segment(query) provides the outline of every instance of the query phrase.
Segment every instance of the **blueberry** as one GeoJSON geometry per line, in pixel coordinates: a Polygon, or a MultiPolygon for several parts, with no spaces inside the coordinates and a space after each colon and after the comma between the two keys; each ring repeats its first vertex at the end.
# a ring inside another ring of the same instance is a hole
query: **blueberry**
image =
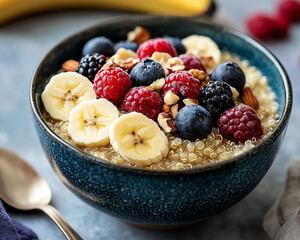
{"type": "Polygon", "coordinates": [[[153,82],[158,79],[165,77],[164,70],[160,63],[154,60],[147,58],[133,67],[130,73],[130,75],[132,82],[133,86],[148,86],[153,82]]]}
{"type": "Polygon", "coordinates": [[[172,45],[176,50],[178,55],[186,53],[186,49],[184,45],[182,43],[180,39],[175,37],[165,37],[164,39],[168,41],[168,42],[172,44],[172,45]]]}
{"type": "Polygon", "coordinates": [[[114,49],[112,41],[105,37],[102,36],[100,37],[93,38],[86,42],[82,50],[82,55],[84,56],[90,54],[97,53],[102,54],[106,56],[112,56],[114,53],[114,49]]]}
{"type": "Polygon", "coordinates": [[[217,66],[213,71],[211,75],[211,80],[214,81],[222,81],[226,82],[231,86],[235,88],[240,93],[242,93],[245,83],[245,76],[242,70],[236,63],[232,62],[226,62],[217,66]]]}
{"type": "Polygon", "coordinates": [[[127,41],[121,41],[117,43],[116,43],[114,47],[115,52],[120,48],[130,49],[131,50],[135,52],[137,51],[138,47],[138,46],[135,42],[127,41]]]}
{"type": "Polygon", "coordinates": [[[206,109],[199,105],[189,105],[184,107],[178,112],[178,113],[175,120],[175,124],[178,131],[179,136],[184,139],[188,139],[189,140],[194,141],[197,139],[202,139],[207,137],[208,135],[212,130],[212,124],[213,126],[211,115],[206,109]]]}

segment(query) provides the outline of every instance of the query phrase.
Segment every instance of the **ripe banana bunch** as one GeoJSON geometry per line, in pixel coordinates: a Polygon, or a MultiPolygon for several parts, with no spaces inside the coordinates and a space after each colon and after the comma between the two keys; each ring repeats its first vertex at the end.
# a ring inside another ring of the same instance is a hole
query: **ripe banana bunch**
{"type": "Polygon", "coordinates": [[[152,164],[160,161],[167,155],[169,150],[167,137],[154,121],[148,118],[144,115],[140,113],[133,112],[121,116],[112,123],[109,130],[109,135],[110,141],[113,147],[117,153],[130,162],[139,166],[148,166],[152,164]]]}
{"type": "Polygon", "coordinates": [[[87,101],[83,102],[78,105],[71,111],[69,119],[68,132],[71,137],[77,144],[89,147],[100,146],[104,146],[108,145],[110,141],[109,136],[109,127],[113,121],[119,117],[119,112],[117,108],[109,101],[102,98],[100,99],[87,101]]]}
{"type": "Polygon", "coordinates": [[[65,72],[56,75],[51,78],[44,91],[41,96],[45,108],[52,118],[59,120],[65,121],[69,121],[69,116],[71,111],[74,107],[82,102],[92,100],[97,98],[93,89],[93,84],[85,77],[75,72],[65,72]]]}
{"type": "Polygon", "coordinates": [[[191,35],[181,40],[183,44],[186,48],[187,52],[195,56],[200,58],[202,62],[206,66],[207,70],[211,71],[220,63],[221,57],[221,52],[216,43],[210,38],[206,36],[196,35],[191,35]]]}
{"type": "Polygon", "coordinates": [[[208,8],[212,0],[157,0],[145,1],[129,0],[125,1],[121,0],[85,0],[87,1],[79,0],[26,0],[28,1],[20,0],[0,0],[0,24],[10,21],[16,18],[34,13],[52,10],[83,8],[100,9],[121,10],[137,12],[148,13],[185,16],[195,16],[204,13],[208,8]]]}

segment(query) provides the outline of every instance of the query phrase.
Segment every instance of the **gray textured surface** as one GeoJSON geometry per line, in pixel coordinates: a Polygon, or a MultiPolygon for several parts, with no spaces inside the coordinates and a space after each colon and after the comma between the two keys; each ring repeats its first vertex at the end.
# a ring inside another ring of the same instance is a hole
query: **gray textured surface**
{"type": "MultiPolygon", "coordinates": [[[[289,39],[282,41],[265,44],[277,56],[286,68],[293,84],[294,96],[294,107],[286,137],[278,156],[269,172],[256,189],[246,198],[230,209],[189,228],[166,231],[145,230],[130,226],[100,212],[85,204],[64,187],[52,171],[42,151],[32,124],[29,102],[29,85],[35,69],[42,58],[55,44],[67,36],[85,27],[111,17],[120,15],[122,13],[87,11],[53,13],[34,17],[15,22],[0,28],[0,113],[0,146],[9,148],[22,156],[40,172],[48,181],[53,193],[53,204],[84,239],[130,239],[134,240],[139,239],[151,240],[156,239],[184,239],[191,240],[196,239],[209,240],[220,239],[224,240],[251,239],[263,240],[268,239],[262,227],[263,216],[279,194],[284,181],[286,169],[289,161],[300,153],[299,143],[300,111],[298,107],[300,103],[300,86],[297,82],[300,75],[300,25],[293,25],[289,39]]],[[[271,12],[275,8],[272,0],[265,1],[255,0],[245,2],[241,1],[228,0],[220,2],[223,14],[227,18],[226,22],[234,22],[237,29],[244,31],[243,21],[246,15],[257,10],[263,10],[271,12]]],[[[65,239],[49,218],[38,212],[19,212],[9,208],[11,215],[35,231],[42,240],[65,239]]]]}

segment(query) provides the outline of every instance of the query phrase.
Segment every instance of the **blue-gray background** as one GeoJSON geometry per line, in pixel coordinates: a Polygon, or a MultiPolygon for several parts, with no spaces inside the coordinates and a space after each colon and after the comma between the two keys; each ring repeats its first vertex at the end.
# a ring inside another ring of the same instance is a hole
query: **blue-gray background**
{"type": "MultiPolygon", "coordinates": [[[[72,194],[59,180],[51,169],[42,151],[32,124],[29,101],[29,85],[35,70],[44,55],[57,43],[71,34],[88,26],[103,20],[126,14],[118,12],[84,11],[74,11],[70,12],[59,12],[40,15],[14,22],[0,28],[0,146],[8,148],[16,152],[23,157],[43,175],[49,183],[53,193],[52,203],[85,240],[110,239],[114,240],[121,239],[132,240],[143,239],[147,240],[158,239],[174,240],[181,239],[192,240],[196,239],[209,240],[235,240],[239,239],[248,240],[264,240],[268,239],[262,227],[263,216],[279,194],[284,184],[286,169],[290,161],[299,155],[300,151],[298,134],[300,126],[300,84],[298,83],[300,74],[300,25],[296,24],[292,26],[289,38],[283,41],[269,43],[265,44],[282,62],[290,76],[293,85],[294,99],[294,107],[287,134],[281,149],[272,167],[266,176],[254,191],[243,200],[229,210],[212,217],[194,226],[182,229],[163,231],[157,231],[141,229],[128,225],[102,213],[84,203],[72,194]]],[[[275,11],[275,0],[262,0],[242,1],[228,0],[217,2],[221,10],[217,15],[217,20],[232,26],[245,33],[244,21],[246,16],[255,11],[265,11],[271,13],[275,11]]],[[[65,239],[53,222],[43,214],[38,212],[20,212],[9,209],[11,215],[36,232],[41,240],[65,239]]]]}

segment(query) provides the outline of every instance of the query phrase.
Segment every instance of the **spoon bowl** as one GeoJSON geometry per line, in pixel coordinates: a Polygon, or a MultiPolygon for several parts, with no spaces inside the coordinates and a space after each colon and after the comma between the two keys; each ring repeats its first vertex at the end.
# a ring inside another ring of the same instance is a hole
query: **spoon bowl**
{"type": "Polygon", "coordinates": [[[51,191],[46,181],[28,164],[17,155],[9,151],[4,149],[0,149],[0,195],[3,200],[8,204],[15,208],[23,210],[28,210],[37,209],[41,205],[49,205],[51,198],[51,191]]]}
{"type": "Polygon", "coordinates": [[[0,148],[0,198],[10,206],[20,210],[31,210],[38,209],[44,212],[56,223],[68,240],[83,240],[62,217],[58,211],[53,207],[49,205],[51,198],[51,191],[49,186],[45,180],[28,164],[20,157],[12,152],[5,149],[0,148]]]}

